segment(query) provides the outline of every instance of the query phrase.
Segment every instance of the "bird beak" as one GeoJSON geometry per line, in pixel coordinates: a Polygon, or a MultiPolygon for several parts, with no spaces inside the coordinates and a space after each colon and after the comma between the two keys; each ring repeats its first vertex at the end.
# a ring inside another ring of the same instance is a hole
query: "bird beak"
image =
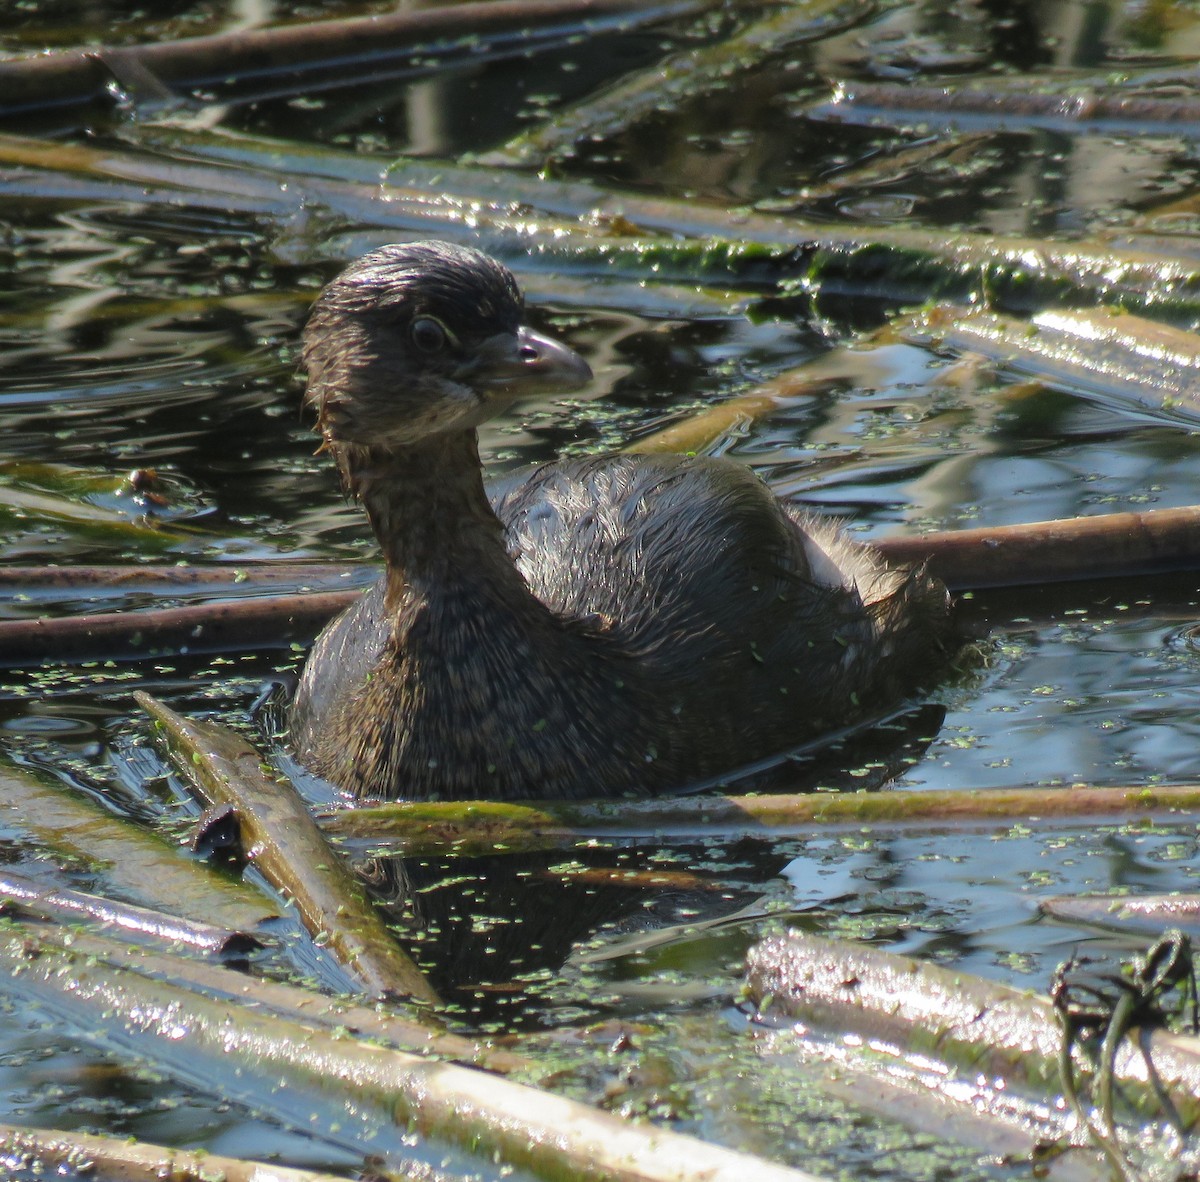
{"type": "Polygon", "coordinates": [[[593,375],[588,363],[568,346],[540,334],[525,325],[515,333],[499,333],[483,342],[477,349],[471,376],[472,384],[490,395],[514,398],[550,392],[564,392],[578,389],[590,382],[593,375]]]}

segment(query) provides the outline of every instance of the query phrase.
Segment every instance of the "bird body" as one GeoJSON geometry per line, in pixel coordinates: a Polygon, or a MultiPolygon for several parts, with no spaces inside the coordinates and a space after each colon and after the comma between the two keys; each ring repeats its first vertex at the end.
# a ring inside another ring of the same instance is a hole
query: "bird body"
{"type": "Polygon", "coordinates": [[[520,374],[503,387],[505,397],[540,384],[578,384],[586,371],[570,351],[519,328],[519,297],[507,271],[479,253],[436,243],[383,248],[353,266],[321,297],[305,338],[311,397],[348,489],[362,501],[384,552],[385,574],[314,645],[292,709],[292,739],[301,760],[359,798],[589,797],[677,788],[785,749],[856,716],[866,705],[896,696],[937,663],[949,631],[945,588],[920,571],[888,570],[873,552],[846,539],[835,527],[782,505],[747,468],[727,460],[678,456],[601,456],[544,465],[488,497],[480,467],[474,425],[495,408],[494,396],[473,399],[461,391],[484,386],[465,358],[507,334],[537,374],[520,374]],[[463,356],[452,391],[446,363],[432,381],[412,332],[420,319],[434,319],[463,356]],[[379,372],[370,355],[383,353],[394,388],[353,388],[346,365],[359,348],[359,371],[379,372]],[[401,315],[372,321],[378,304],[393,299],[401,315]],[[456,292],[451,300],[424,296],[429,289],[456,292]]]}

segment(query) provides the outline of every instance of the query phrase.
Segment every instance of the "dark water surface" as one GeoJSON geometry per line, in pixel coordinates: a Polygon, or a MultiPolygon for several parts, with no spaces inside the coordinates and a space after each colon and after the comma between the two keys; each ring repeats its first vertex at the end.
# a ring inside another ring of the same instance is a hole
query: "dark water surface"
{"type": "MultiPolygon", "coordinates": [[[[833,1177],[915,1179],[1031,1176],[1027,1165],[1002,1162],[819,1096],[785,1060],[760,1060],[735,1005],[744,950],[787,913],[812,930],[866,939],[1024,986],[1044,988],[1055,964],[1093,933],[1036,919],[1035,899],[1050,892],[1191,890],[1200,867],[1194,823],[1162,827],[995,826],[964,833],[868,831],[761,840],[411,866],[436,933],[422,954],[472,1026],[544,1030],[617,1017],[645,1023],[638,1068],[611,1104],[833,1177]],[[610,866],[705,873],[708,892],[598,888],[579,870],[610,866]],[[645,946],[645,931],[743,910],[751,917],[645,946]]],[[[313,209],[288,219],[230,202],[141,199],[135,185],[48,183],[16,165],[0,168],[0,560],[56,564],[371,558],[373,546],[358,508],[345,503],[298,407],[297,341],[308,300],[352,252],[398,235],[313,209]],[[159,474],[151,501],[126,481],[134,468],[159,474]]],[[[844,520],[863,537],[1185,505],[1200,501],[1197,413],[1062,384],[1034,386],[1008,371],[874,333],[902,300],[822,296],[754,304],[754,294],[572,280],[533,258],[515,261],[540,323],[588,355],[597,377],[586,395],[518,407],[483,430],[485,460],[497,474],[556,456],[619,447],[664,424],[806,362],[837,358],[839,384],[726,434],[712,449],[744,460],[782,495],[844,520]]],[[[1054,68],[1094,79],[1119,70],[1195,63],[1200,19],[1192,6],[1068,2],[821,6],[839,19],[829,33],[589,144],[554,166],[558,176],[725,206],[757,205],[845,226],[906,225],[1032,237],[1091,235],[1131,227],[1139,214],[1197,191],[1195,142],[1187,135],[1121,136],[1056,130],[847,127],[804,117],[835,80],[985,81],[1054,68]]],[[[985,600],[986,658],[926,697],[946,718],[895,783],[908,788],[1174,784],[1200,780],[1200,608],[1194,579],[1033,589],[985,600]]],[[[611,79],[739,26],[730,14],[581,42],[533,56],[320,92],[153,109],[128,95],[123,106],[16,119],[0,130],[137,155],[141,136],[234,132],[390,159],[403,153],[438,160],[485,153],[611,79]]],[[[263,687],[300,668],[304,646],[281,644],[244,652],[0,671],[0,741],[14,755],[143,820],[177,815],[177,792],[142,781],[161,769],[129,690],[143,685],[184,712],[207,712],[244,726],[263,687]]],[[[226,1087],[175,1088],[143,1065],[105,1056],[35,1013],[0,1014],[0,1120],[100,1130],[237,1155],[280,1154],[289,1164],[351,1170],[355,1157],[221,1098],[226,1087]]],[[[285,11],[310,18],[385,10],[387,6],[96,3],[0,5],[0,48],[13,54],[98,41],[129,43],[218,31],[285,11]]],[[[3,617],[84,612],[111,604],[62,591],[0,603],[3,617]]],[[[43,858],[14,828],[0,827],[0,858],[26,870],[43,858]]],[[[574,1087],[593,1099],[614,1069],[600,1056],[574,1087]]],[[[856,749],[829,782],[872,778],[856,749]]],[[[1193,257],[1200,242],[1185,222],[1171,249],[1193,257]]]]}

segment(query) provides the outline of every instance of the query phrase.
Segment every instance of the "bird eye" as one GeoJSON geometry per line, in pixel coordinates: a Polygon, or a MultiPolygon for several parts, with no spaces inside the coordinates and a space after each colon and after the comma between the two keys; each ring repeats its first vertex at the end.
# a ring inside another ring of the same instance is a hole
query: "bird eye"
{"type": "Polygon", "coordinates": [[[438,320],[429,317],[417,317],[410,326],[410,338],[417,349],[425,353],[435,353],[443,348],[447,338],[445,330],[438,320]]]}

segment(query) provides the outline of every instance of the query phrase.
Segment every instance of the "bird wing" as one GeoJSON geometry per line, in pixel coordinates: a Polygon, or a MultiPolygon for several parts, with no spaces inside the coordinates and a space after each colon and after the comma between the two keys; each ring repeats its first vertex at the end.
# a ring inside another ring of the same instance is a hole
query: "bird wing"
{"type": "Polygon", "coordinates": [[[755,632],[766,632],[808,615],[828,615],[831,627],[863,613],[854,581],[834,563],[817,537],[792,520],[773,494],[744,466],[712,458],[607,456],[547,465],[498,491],[494,506],[506,529],[510,554],[535,595],[559,615],[600,624],[636,651],[659,647],[668,641],[729,638],[741,646],[749,633],[747,616],[758,617],[755,632]]]}

